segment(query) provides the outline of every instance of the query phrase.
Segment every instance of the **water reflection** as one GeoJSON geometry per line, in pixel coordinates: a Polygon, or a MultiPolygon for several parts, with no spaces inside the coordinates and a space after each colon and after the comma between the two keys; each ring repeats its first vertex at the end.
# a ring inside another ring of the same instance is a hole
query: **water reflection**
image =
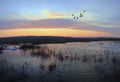
{"type": "Polygon", "coordinates": [[[119,52],[120,54],[120,50],[119,48],[114,50],[110,48],[103,48],[104,46],[113,45],[117,45],[120,43],[110,42],[93,42],[89,43],[69,43],[65,45],[59,44],[38,45],[35,45],[30,48],[20,48],[20,50],[12,51],[7,52],[7,50],[2,54],[0,56],[0,79],[1,81],[10,82],[15,82],[20,81],[25,82],[29,81],[28,82],[36,81],[35,82],[39,81],[46,82],[56,82],[63,81],[61,82],[67,81],[71,82],[75,81],[78,82],[83,81],[88,82],[96,82],[97,79],[98,81],[99,82],[103,81],[107,82],[111,81],[112,82],[116,82],[120,80],[119,78],[120,74],[120,57],[119,52]]]}
{"type": "Polygon", "coordinates": [[[0,54],[4,53],[2,52],[4,51],[0,50],[0,54]]]}
{"type": "Polygon", "coordinates": [[[27,73],[28,64],[26,63],[24,63],[20,65],[17,67],[15,67],[15,66],[10,63],[12,62],[10,62],[5,59],[1,59],[0,62],[0,68],[1,66],[0,71],[0,81],[3,82],[11,82],[24,81],[27,79],[27,74],[26,71],[27,73]]]}

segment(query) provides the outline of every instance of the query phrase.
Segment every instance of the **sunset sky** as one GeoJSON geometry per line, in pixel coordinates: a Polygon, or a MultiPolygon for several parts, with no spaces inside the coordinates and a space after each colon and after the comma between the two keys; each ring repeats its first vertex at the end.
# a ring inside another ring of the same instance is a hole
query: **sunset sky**
{"type": "Polygon", "coordinates": [[[62,36],[81,37],[119,37],[120,33],[120,9],[119,11],[120,5],[120,0],[0,0],[0,37],[19,36],[62,36]],[[76,16],[80,16],[78,15],[83,12],[84,16],[78,19],[74,19],[72,16],[73,13],[76,16]],[[82,11],[87,11],[85,12],[82,11]]]}

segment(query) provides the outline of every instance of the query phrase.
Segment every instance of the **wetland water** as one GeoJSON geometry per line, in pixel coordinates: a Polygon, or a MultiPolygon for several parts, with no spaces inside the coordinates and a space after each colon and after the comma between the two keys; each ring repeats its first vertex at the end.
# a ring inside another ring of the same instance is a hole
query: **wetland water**
{"type": "Polygon", "coordinates": [[[118,41],[99,41],[97,42],[79,42],[60,44],[41,44],[39,48],[31,49],[18,49],[14,50],[11,48],[18,47],[20,46],[18,45],[10,45],[4,50],[0,53],[0,82],[120,82],[120,42],[118,41]]]}

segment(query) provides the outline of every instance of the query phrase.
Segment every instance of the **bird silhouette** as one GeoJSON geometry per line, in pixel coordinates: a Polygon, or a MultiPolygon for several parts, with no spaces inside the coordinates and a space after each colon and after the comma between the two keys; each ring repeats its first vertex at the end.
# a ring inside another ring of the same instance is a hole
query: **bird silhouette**
{"type": "Polygon", "coordinates": [[[80,16],[73,14],[72,13],[72,17],[75,19],[79,19],[80,17],[84,17],[84,13],[86,13],[85,9],[83,12],[78,15],[80,16]]]}
{"type": "Polygon", "coordinates": [[[79,17],[76,17],[76,19],[79,19],[79,17]]]}
{"type": "Polygon", "coordinates": [[[77,17],[74,16],[73,18],[75,19],[77,17]]]}
{"type": "Polygon", "coordinates": [[[79,17],[83,17],[84,16],[81,12],[79,17]]]}
{"type": "Polygon", "coordinates": [[[74,16],[74,14],[71,15],[74,16]]]}

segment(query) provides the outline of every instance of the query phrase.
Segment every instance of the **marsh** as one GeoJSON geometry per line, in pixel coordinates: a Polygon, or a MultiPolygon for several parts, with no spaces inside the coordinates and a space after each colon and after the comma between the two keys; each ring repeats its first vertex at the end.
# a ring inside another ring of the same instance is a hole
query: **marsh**
{"type": "Polygon", "coordinates": [[[8,45],[6,49],[2,50],[2,53],[0,53],[0,81],[3,82],[119,82],[120,80],[120,41],[95,41],[91,42],[73,42],[69,43],[49,44],[37,44],[33,46],[38,46],[40,47],[33,48],[19,49],[20,45],[8,45]],[[15,50],[9,49],[11,48],[16,48],[15,50]]]}

